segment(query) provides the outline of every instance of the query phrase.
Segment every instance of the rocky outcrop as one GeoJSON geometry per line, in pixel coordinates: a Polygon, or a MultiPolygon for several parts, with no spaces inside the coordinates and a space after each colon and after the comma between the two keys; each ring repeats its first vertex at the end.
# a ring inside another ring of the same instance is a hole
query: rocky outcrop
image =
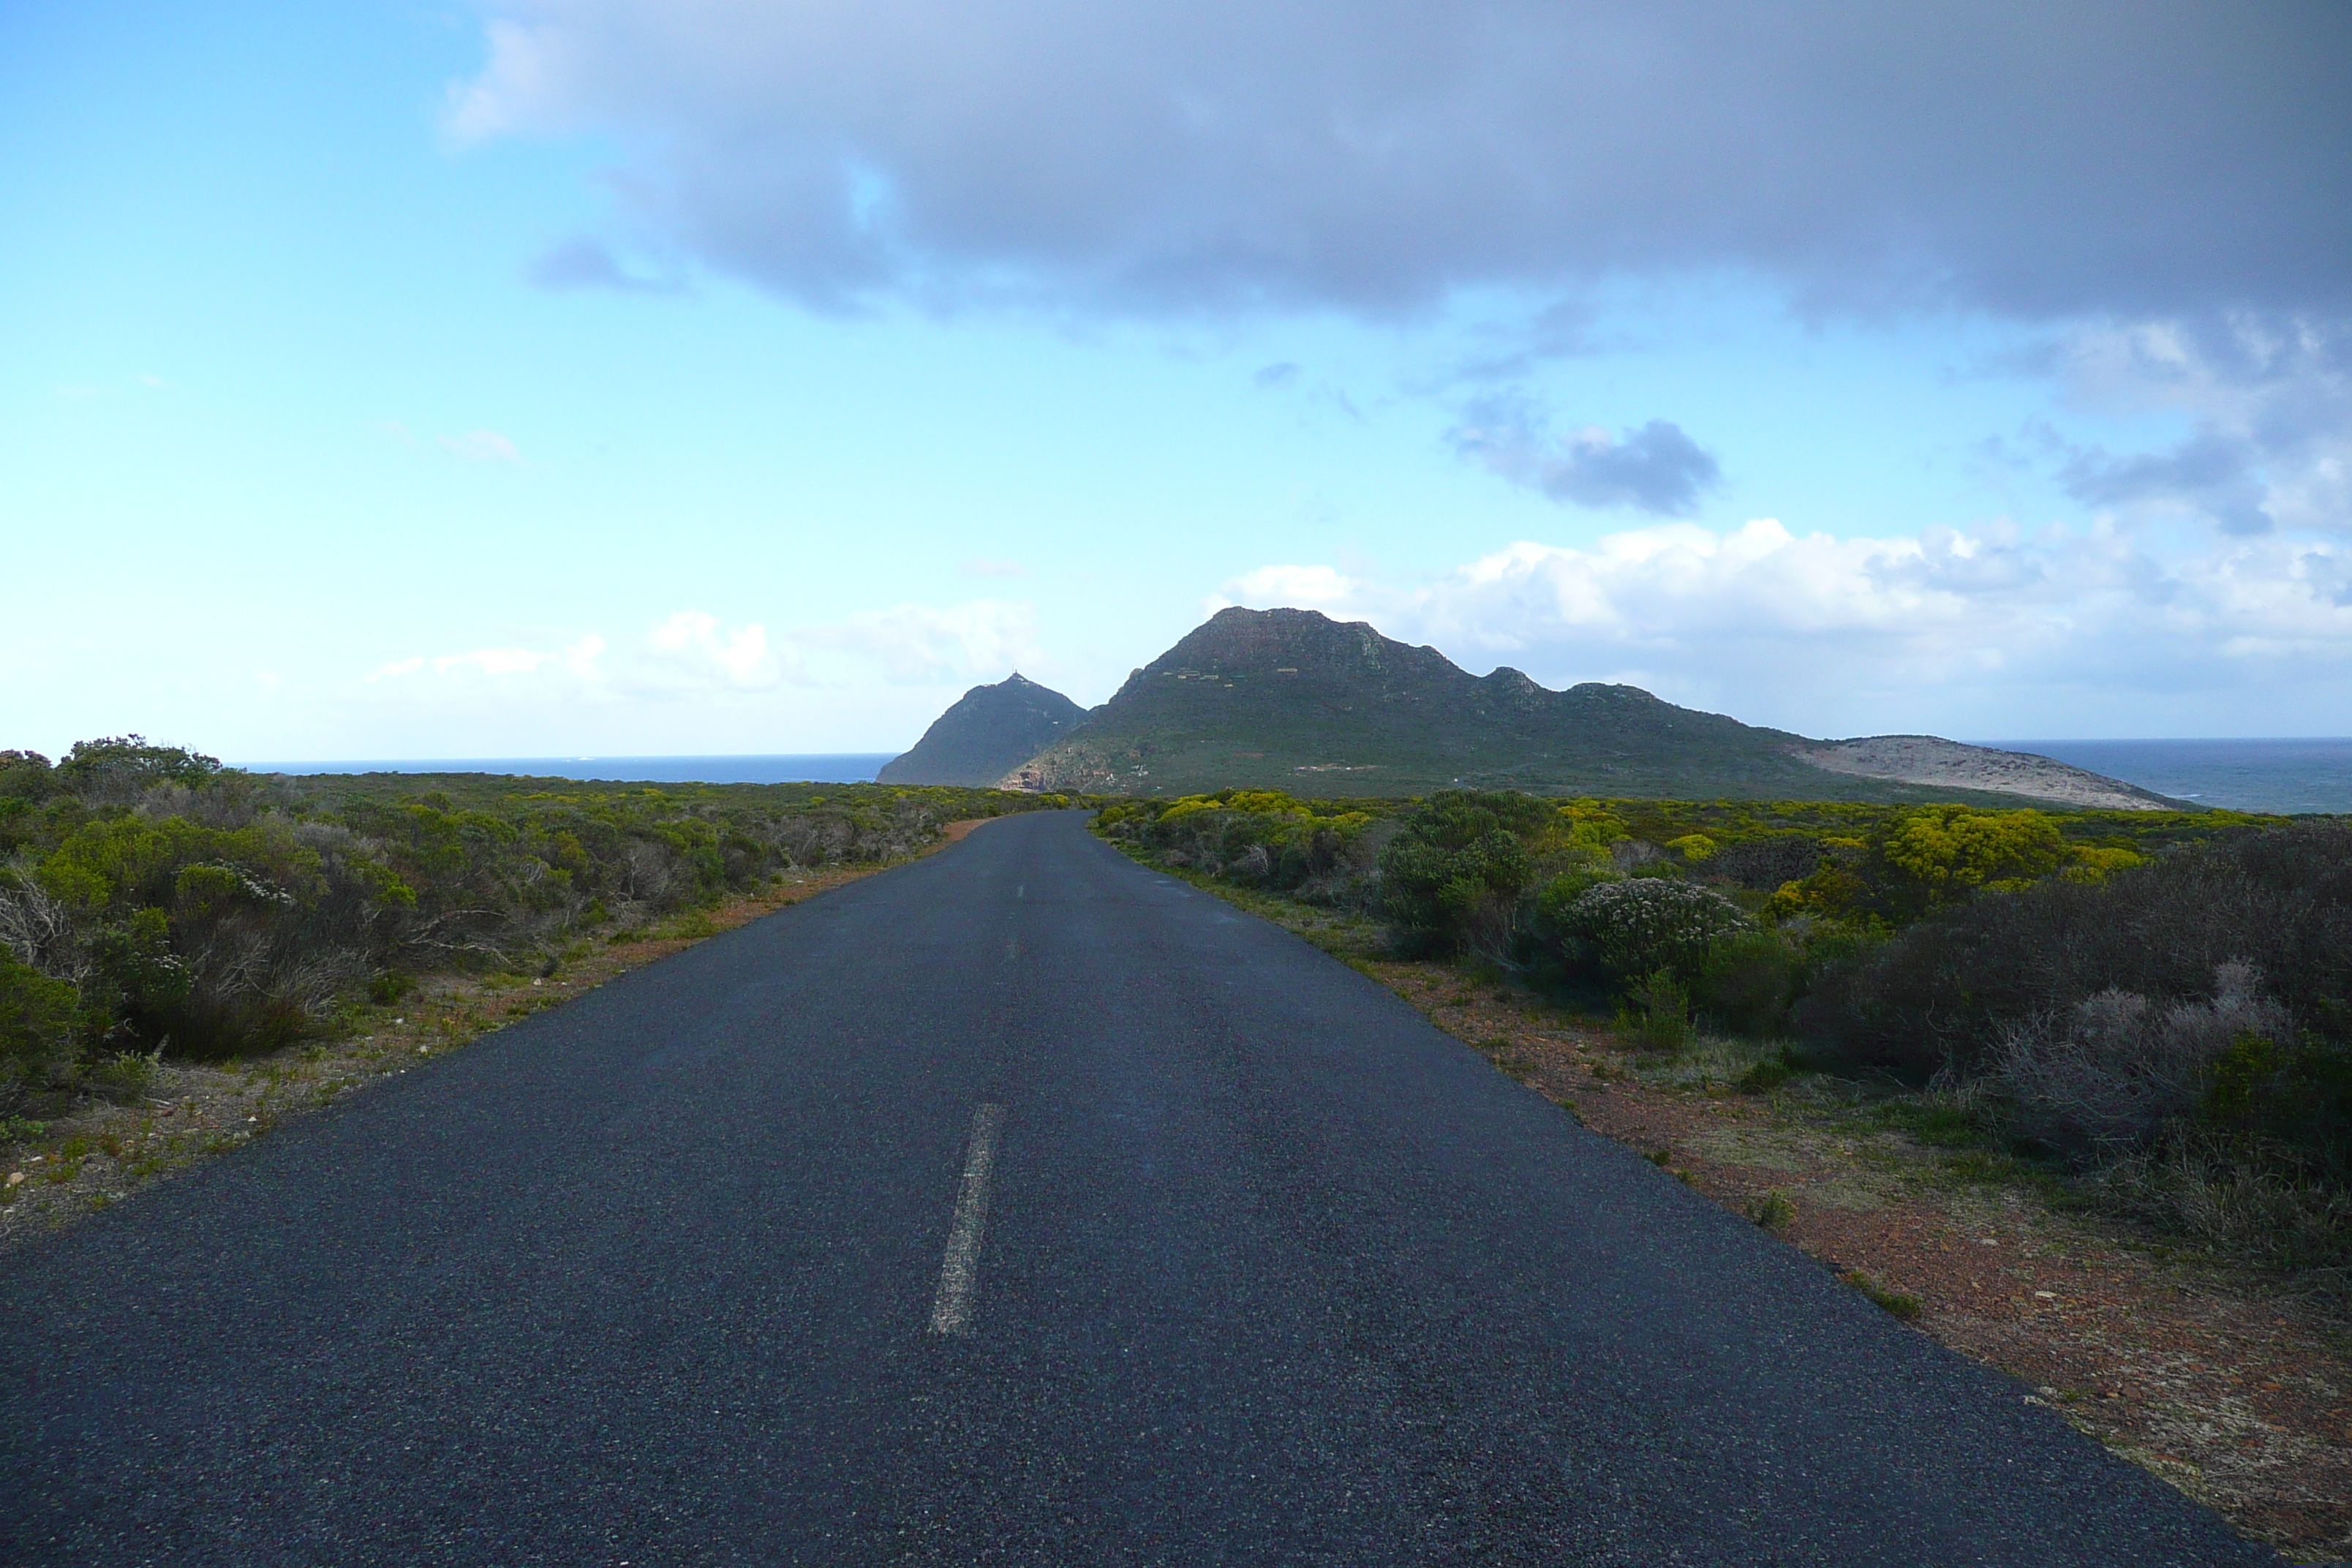
{"type": "Polygon", "coordinates": [[[1005,681],[973,688],[933,722],[914,748],[885,765],[877,777],[883,784],[992,785],[1010,769],[1047,748],[1086,719],[1086,710],[1065,696],[1013,672],[1005,681]]]}

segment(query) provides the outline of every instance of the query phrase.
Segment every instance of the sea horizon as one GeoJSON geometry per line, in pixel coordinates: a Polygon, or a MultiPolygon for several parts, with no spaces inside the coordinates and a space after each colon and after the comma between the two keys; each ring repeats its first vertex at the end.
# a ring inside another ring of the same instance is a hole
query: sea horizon
{"type": "MultiPolygon", "coordinates": [[[[2045,756],[2199,806],[2292,815],[2352,813],[2352,736],[2088,740],[2045,739],[1972,741],[1967,743],[2045,756]]],[[[610,782],[743,784],[874,782],[881,767],[901,752],[725,753],[276,761],[236,763],[250,772],[303,775],[373,773],[478,773],[610,782]]]]}
{"type": "Polygon", "coordinates": [[[473,773],[604,782],[746,784],[874,782],[882,766],[903,752],[763,753],[330,760],[251,762],[231,764],[253,773],[299,776],[380,773],[421,774],[473,773]]]}
{"type": "Polygon", "coordinates": [[[2352,737],[2290,737],[2094,740],[2002,740],[1969,742],[1993,748],[2042,755],[2198,806],[2286,815],[2352,813],[2352,737]]]}

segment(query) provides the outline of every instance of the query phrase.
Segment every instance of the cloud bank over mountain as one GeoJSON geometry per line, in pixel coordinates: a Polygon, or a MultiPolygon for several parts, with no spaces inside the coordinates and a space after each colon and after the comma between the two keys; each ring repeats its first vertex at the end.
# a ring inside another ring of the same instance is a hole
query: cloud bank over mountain
{"type": "Polygon", "coordinates": [[[2102,705],[2128,700],[2162,717],[2252,722],[2255,732],[2309,732],[2328,716],[2295,711],[2317,691],[2352,698],[2352,552],[2338,543],[2230,539],[2181,563],[2161,560],[2118,529],[1847,538],[1796,533],[1768,518],[1727,531],[1675,522],[1611,533],[1586,549],[1519,542],[1421,584],[1380,583],[1307,564],[1261,567],[1228,584],[1219,603],[1306,605],[1342,618],[1368,618],[1390,637],[1434,646],[1474,670],[1509,663],[1556,687],[1576,679],[1622,679],[1757,722],[1863,732],[1920,723],[1917,713],[1934,710],[1995,739],[2003,715],[2023,713],[2094,732],[2102,705]]]}

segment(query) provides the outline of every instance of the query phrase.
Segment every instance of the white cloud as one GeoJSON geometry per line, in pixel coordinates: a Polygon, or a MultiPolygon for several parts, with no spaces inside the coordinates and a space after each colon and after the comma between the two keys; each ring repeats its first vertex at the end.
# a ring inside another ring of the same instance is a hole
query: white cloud
{"type": "Polygon", "coordinates": [[[478,429],[461,436],[439,437],[439,445],[446,450],[471,460],[488,462],[521,463],[521,457],[513,442],[503,435],[486,429],[478,429]]]}
{"type": "Polygon", "coordinates": [[[1024,602],[977,599],[943,609],[910,604],[855,616],[836,624],[796,629],[793,639],[809,647],[850,651],[878,661],[890,680],[913,683],[945,681],[985,675],[993,679],[1024,662],[1036,663],[1034,607],[1024,602]]]}
{"type": "Polygon", "coordinates": [[[719,688],[754,691],[776,686],[790,672],[797,673],[798,660],[789,650],[771,651],[765,629],[755,622],[725,633],[715,617],[703,612],[679,612],[656,625],[646,636],[637,669],[639,685],[653,676],[656,683],[698,690],[719,688]]]}
{"type": "Polygon", "coordinates": [[[415,655],[384,663],[366,677],[372,685],[437,678],[439,683],[528,690],[550,701],[668,700],[765,692],[784,684],[835,685],[863,679],[856,667],[878,668],[887,680],[902,683],[942,682],[982,675],[994,679],[1020,663],[1038,663],[1034,609],[1027,604],[980,599],[943,608],[910,604],[792,630],[775,638],[758,622],[729,627],[709,613],[688,609],[667,616],[617,648],[595,632],[557,647],[499,646],[439,655],[415,655]],[[826,660],[829,668],[812,669],[812,658],[826,660]]]}
{"type": "Polygon", "coordinates": [[[622,635],[583,629],[561,636],[485,635],[475,646],[415,652],[377,665],[361,681],[291,674],[281,707],[304,713],[304,739],[266,748],[277,755],[465,757],[898,750],[912,742],[963,688],[1020,668],[1050,679],[1055,667],[1039,650],[1031,605],[981,598],[946,605],[904,605],[784,629],[688,607],[649,618],[622,635]]]}
{"type": "Polygon", "coordinates": [[[1203,612],[1209,615],[1235,604],[1263,608],[1273,605],[1319,609],[1348,604],[1358,596],[1364,585],[1327,565],[1269,565],[1254,570],[1226,583],[1219,594],[1203,600],[1203,612]]]}
{"type": "MultiPolygon", "coordinates": [[[[2116,528],[2028,535],[2008,527],[1855,539],[1795,534],[1769,518],[1725,532],[1677,522],[1610,534],[1583,548],[1523,541],[1470,562],[1417,588],[1359,583],[1310,606],[1372,621],[1390,636],[1435,646],[1473,669],[1507,662],[1554,686],[1591,679],[1630,680],[1675,700],[1815,733],[1932,727],[1984,734],[2177,732],[2179,713],[2204,712],[2208,732],[2311,733],[2332,723],[2318,710],[2352,678],[2352,552],[2336,544],[2266,538],[2226,541],[2199,555],[2161,561],[2116,528]]],[[[1329,568],[1273,567],[1227,584],[1253,605],[1305,603],[1281,591],[1286,583],[1346,582],[1329,568]]]]}

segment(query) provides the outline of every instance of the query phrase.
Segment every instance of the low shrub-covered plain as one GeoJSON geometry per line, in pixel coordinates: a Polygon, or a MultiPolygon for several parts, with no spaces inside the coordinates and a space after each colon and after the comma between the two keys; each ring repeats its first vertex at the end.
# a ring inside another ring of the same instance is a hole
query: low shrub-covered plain
{"type": "Polygon", "coordinates": [[[1097,831],[1154,861],[1192,876],[1381,919],[1391,951],[1508,972],[1570,1007],[1612,1016],[1629,1047],[1671,1054],[1724,1036],[1777,1044],[1740,1087],[1767,1093],[1812,1073],[1932,1108],[1941,1137],[1982,1140],[2063,1177],[2072,1190],[2218,1253],[2294,1268],[2340,1270],[2352,1264],[2352,822],[2218,812],[2061,812],[1958,805],[1558,800],[1507,792],[1447,791],[1421,800],[1319,802],[1267,791],[1229,791],[1172,801],[1126,801],[1101,812],[1097,831]]]}
{"type": "Polygon", "coordinates": [[[0,1138],[24,1135],[88,1096],[135,1095],[162,1059],[247,1058],[337,1033],[352,1004],[394,1002],[421,977],[451,972],[554,971],[568,945],[698,910],[783,876],[851,863],[888,863],[936,843],[948,821],[1067,805],[1066,799],[947,786],[630,784],[471,774],[257,776],[133,736],[82,742],[58,763],[27,752],[0,752],[0,1138]]]}

